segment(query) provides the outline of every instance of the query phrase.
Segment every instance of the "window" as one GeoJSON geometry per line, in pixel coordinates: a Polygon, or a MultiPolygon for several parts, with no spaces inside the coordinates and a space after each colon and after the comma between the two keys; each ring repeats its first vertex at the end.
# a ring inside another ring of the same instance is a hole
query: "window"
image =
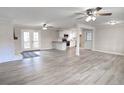
{"type": "Polygon", "coordinates": [[[27,31],[22,31],[23,35],[22,33],[23,37],[23,43],[22,41],[23,49],[26,50],[32,50],[39,49],[40,45],[39,39],[40,39],[39,35],[40,37],[39,32],[40,31],[29,30],[25,30],[27,31]]]}
{"type": "Polygon", "coordinates": [[[39,38],[38,34],[39,36],[38,32],[33,32],[33,46],[34,48],[38,48],[39,46],[39,38]]]}
{"type": "Polygon", "coordinates": [[[30,36],[29,32],[24,32],[24,47],[25,49],[30,48],[30,36]]]}
{"type": "Polygon", "coordinates": [[[86,32],[86,40],[92,40],[92,32],[86,32]]]}

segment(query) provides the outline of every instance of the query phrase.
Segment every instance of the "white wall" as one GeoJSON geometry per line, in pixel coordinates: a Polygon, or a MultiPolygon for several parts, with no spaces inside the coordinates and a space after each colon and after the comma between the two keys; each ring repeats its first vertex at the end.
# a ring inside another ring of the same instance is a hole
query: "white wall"
{"type": "Polygon", "coordinates": [[[52,45],[52,41],[57,41],[59,36],[59,35],[58,31],[50,31],[52,30],[44,31],[42,29],[41,34],[41,49],[52,49],[53,48],[52,45]]]}
{"type": "Polygon", "coordinates": [[[41,50],[48,49],[52,49],[52,41],[56,41],[58,39],[58,35],[59,35],[57,31],[47,30],[43,31],[45,30],[41,30],[41,28],[37,27],[16,27],[16,35],[18,38],[18,40],[15,40],[16,52],[18,54],[23,51],[21,45],[21,30],[27,30],[25,29],[31,30],[29,29],[34,30],[40,30],[41,32],[41,49],[40,47],[41,50]]]}
{"type": "Polygon", "coordinates": [[[96,28],[95,35],[94,50],[98,50],[106,52],[120,54],[124,54],[124,25],[116,25],[112,26],[97,26],[96,28]]]}
{"type": "Polygon", "coordinates": [[[7,61],[17,60],[20,59],[20,56],[16,56],[15,53],[14,41],[13,36],[13,25],[10,23],[0,23],[0,63],[7,61]]]}

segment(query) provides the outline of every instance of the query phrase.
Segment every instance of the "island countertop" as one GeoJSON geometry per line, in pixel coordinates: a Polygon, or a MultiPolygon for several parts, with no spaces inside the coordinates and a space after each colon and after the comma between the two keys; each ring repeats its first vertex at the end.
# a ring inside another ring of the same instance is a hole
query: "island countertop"
{"type": "Polygon", "coordinates": [[[66,50],[66,42],[58,41],[52,41],[53,49],[62,50],[66,50]]]}

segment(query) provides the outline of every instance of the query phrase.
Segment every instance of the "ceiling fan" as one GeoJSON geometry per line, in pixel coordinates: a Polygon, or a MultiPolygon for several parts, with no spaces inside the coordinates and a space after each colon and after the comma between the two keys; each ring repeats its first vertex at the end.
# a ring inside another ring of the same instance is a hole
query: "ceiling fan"
{"type": "Polygon", "coordinates": [[[76,15],[82,15],[82,17],[76,19],[81,19],[85,17],[86,17],[85,21],[87,22],[91,21],[95,21],[97,16],[111,16],[113,14],[109,12],[102,11],[100,11],[104,9],[101,7],[97,7],[95,8],[91,8],[87,9],[83,12],[76,13],[76,15]]]}
{"type": "Polygon", "coordinates": [[[49,24],[44,23],[43,25],[42,23],[42,30],[53,30],[57,31],[62,30],[62,28],[53,26],[49,24]]]}
{"type": "Polygon", "coordinates": [[[47,24],[43,24],[42,27],[43,30],[47,30],[47,24]]]}
{"type": "Polygon", "coordinates": [[[47,30],[51,28],[55,28],[54,27],[49,25],[45,23],[42,25],[42,29],[45,30],[47,30]]]}

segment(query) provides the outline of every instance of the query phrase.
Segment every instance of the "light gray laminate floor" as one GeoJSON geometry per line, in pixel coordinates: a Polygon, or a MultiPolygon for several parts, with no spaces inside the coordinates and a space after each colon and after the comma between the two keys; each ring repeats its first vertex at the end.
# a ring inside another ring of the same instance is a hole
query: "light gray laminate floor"
{"type": "Polygon", "coordinates": [[[124,84],[124,56],[115,55],[98,52],[86,50],[81,50],[81,54],[79,57],[75,56],[75,52],[74,49],[71,49],[66,52],[54,50],[42,51],[40,53],[41,56],[39,57],[25,59],[21,61],[17,61],[2,63],[0,63],[0,84],[7,84],[11,85],[12,84],[16,85],[31,84],[52,85],[50,84],[61,85],[79,85],[84,84],[82,85],[89,84],[120,84],[124,84]]]}

